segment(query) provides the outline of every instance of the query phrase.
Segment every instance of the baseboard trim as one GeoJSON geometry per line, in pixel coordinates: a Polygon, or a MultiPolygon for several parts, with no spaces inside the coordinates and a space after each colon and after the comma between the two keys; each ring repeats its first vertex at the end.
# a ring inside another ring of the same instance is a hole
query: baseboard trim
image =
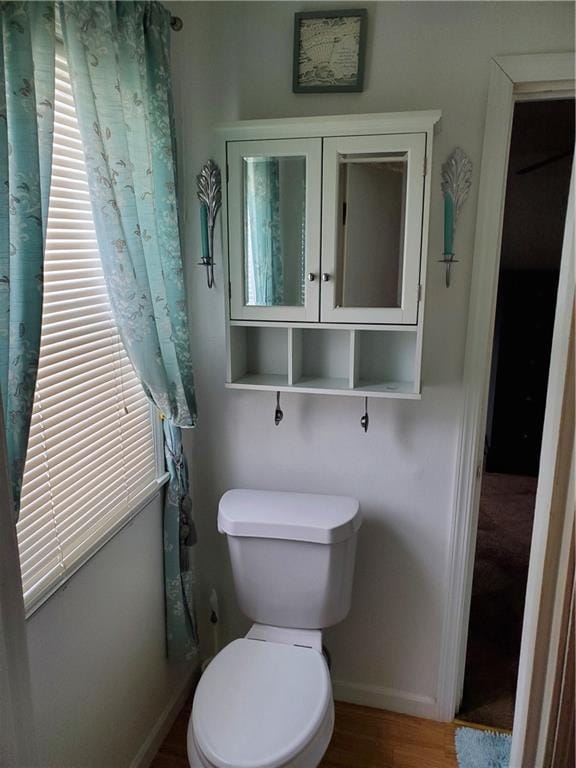
{"type": "Polygon", "coordinates": [[[437,713],[437,702],[435,698],[381,686],[353,683],[335,680],[333,684],[334,698],[340,701],[367,706],[429,719],[436,719],[437,713]]]}
{"type": "Polygon", "coordinates": [[[159,749],[190,694],[197,684],[200,676],[200,665],[198,664],[182,685],[174,692],[134,758],[130,764],[130,768],[148,768],[152,762],[159,749]]]}

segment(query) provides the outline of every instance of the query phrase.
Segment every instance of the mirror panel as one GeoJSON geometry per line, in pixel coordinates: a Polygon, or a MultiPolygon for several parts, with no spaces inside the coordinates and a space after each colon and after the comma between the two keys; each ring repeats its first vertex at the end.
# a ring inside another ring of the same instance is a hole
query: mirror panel
{"type": "Polygon", "coordinates": [[[305,302],[306,228],[306,156],[255,156],[243,158],[244,284],[244,302],[246,306],[303,306],[305,302]]]}
{"type": "Polygon", "coordinates": [[[391,153],[339,155],[339,179],[338,186],[341,216],[338,232],[336,307],[350,307],[397,308],[402,306],[403,270],[408,162],[407,153],[391,153]]]}

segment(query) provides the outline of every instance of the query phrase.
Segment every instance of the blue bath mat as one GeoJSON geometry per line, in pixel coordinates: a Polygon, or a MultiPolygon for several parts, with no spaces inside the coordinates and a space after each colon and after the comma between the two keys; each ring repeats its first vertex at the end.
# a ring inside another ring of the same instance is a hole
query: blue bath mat
{"type": "Polygon", "coordinates": [[[511,736],[490,731],[463,727],[458,727],[455,732],[455,743],[459,768],[509,768],[509,762],[511,742],[511,736]]]}

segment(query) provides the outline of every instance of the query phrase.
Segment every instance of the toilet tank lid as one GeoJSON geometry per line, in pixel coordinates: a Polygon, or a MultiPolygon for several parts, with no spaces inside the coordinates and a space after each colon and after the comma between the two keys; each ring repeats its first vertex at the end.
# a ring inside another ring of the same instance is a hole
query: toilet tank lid
{"type": "Polygon", "coordinates": [[[361,520],[358,500],[349,497],[317,494],[239,489],[226,491],[220,501],[218,516],[218,530],[231,536],[281,539],[329,544],[341,542],[351,537],[360,528],[361,520]]]}

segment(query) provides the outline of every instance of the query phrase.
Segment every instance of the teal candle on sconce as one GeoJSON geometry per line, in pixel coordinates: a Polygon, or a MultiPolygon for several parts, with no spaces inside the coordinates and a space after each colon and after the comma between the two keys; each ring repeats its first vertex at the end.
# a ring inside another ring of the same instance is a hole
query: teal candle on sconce
{"type": "Polygon", "coordinates": [[[206,205],[203,202],[200,206],[201,233],[202,253],[202,259],[205,263],[209,262],[209,245],[208,222],[208,210],[206,205]]]}
{"type": "Polygon", "coordinates": [[[454,226],[454,203],[452,195],[449,192],[444,195],[444,256],[450,256],[454,254],[453,248],[454,226]]]}
{"type": "Polygon", "coordinates": [[[463,150],[457,147],[442,166],[442,180],[441,187],[444,198],[444,246],[443,257],[439,262],[444,263],[446,271],[446,286],[450,287],[450,271],[453,264],[457,261],[454,257],[454,240],[456,220],[463,204],[469,193],[471,185],[472,163],[463,150]]]}

